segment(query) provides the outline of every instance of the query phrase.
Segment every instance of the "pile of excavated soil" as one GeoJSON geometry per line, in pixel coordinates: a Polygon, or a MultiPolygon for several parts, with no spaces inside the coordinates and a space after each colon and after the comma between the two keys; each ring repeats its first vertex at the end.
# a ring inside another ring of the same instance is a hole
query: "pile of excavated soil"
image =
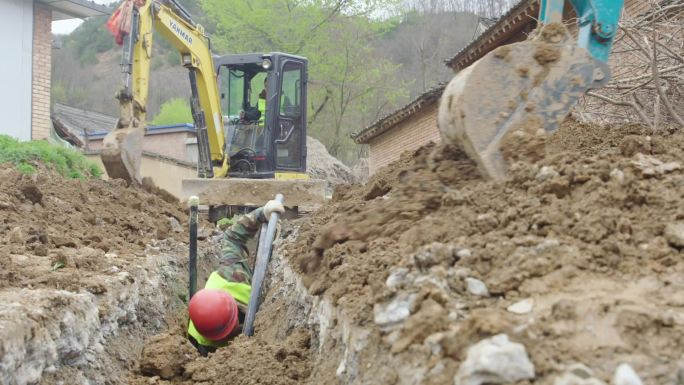
{"type": "Polygon", "coordinates": [[[164,384],[193,384],[200,383],[209,385],[236,384],[256,384],[293,385],[304,383],[311,373],[310,350],[310,337],[306,330],[298,329],[282,340],[240,336],[233,340],[228,347],[219,350],[208,357],[200,357],[179,329],[171,334],[161,334],[148,339],[142,353],[139,374],[132,375],[127,382],[131,385],[164,384]]]}
{"type": "Polygon", "coordinates": [[[179,202],[175,202],[167,196],[148,192],[144,189],[128,188],[120,181],[83,180],[67,179],[48,171],[41,171],[31,176],[22,174],[12,167],[3,167],[0,171],[0,231],[4,236],[0,237],[0,258],[7,261],[0,273],[0,288],[13,287],[50,287],[77,291],[89,275],[113,264],[120,264],[120,268],[136,262],[151,241],[169,239],[184,241],[187,237],[184,233],[187,216],[179,202]],[[30,259],[12,257],[31,255],[30,259]]]}
{"type": "Polygon", "coordinates": [[[370,175],[370,160],[367,156],[366,158],[362,158],[358,159],[354,166],[351,169],[351,171],[354,176],[356,183],[362,184],[366,183],[370,175]]]}
{"type": "MultiPolygon", "coordinates": [[[[684,343],[684,210],[683,133],[650,136],[638,127],[591,127],[568,122],[548,141],[546,158],[536,164],[517,163],[510,169],[510,179],[501,182],[482,180],[472,162],[457,148],[443,145],[427,145],[371,177],[364,186],[338,186],[331,202],[295,225],[278,249],[276,272],[257,318],[255,338],[238,338],[207,358],[173,356],[173,374],[161,376],[169,361],[156,352],[145,359],[148,377],[134,376],[134,383],[187,384],[196,383],[293,384],[297,383],[474,384],[506,382],[562,385],[611,383],[619,364],[629,364],[646,383],[679,384],[684,375],[681,347],[684,343]]],[[[162,336],[160,344],[179,345],[162,336]]],[[[631,374],[623,365],[620,376],[631,374]]]]}
{"type": "Polygon", "coordinates": [[[480,180],[474,166],[459,149],[443,145],[423,147],[397,165],[374,177],[366,186],[338,192],[333,202],[301,225],[299,237],[289,250],[311,294],[328,298],[352,314],[356,325],[375,323],[380,354],[405,355],[406,363],[425,362],[428,371],[423,377],[425,383],[451,383],[469,346],[486,337],[505,332],[512,340],[524,343],[537,372],[534,383],[548,383],[569,365],[577,363],[588,365],[599,379],[608,380],[619,363],[630,363],[648,383],[665,383],[678,377],[677,370],[683,367],[681,347],[684,342],[684,259],[684,174],[680,165],[684,157],[684,134],[648,136],[637,127],[589,127],[570,122],[549,140],[547,157],[536,165],[518,163],[512,167],[509,180],[502,182],[480,180]],[[386,310],[408,304],[406,316],[390,327],[385,326],[386,310]],[[467,286],[474,278],[485,284],[487,291],[478,295],[467,286]],[[507,308],[520,301],[519,307],[507,308]]]}
{"type": "Polygon", "coordinates": [[[187,235],[185,228],[187,217],[180,203],[148,183],[142,188],[129,188],[117,181],[67,179],[41,168],[35,175],[25,175],[4,164],[0,169],[0,347],[0,383],[13,385],[40,384],[124,384],[126,372],[136,367],[143,342],[147,336],[174,325],[185,324],[184,314],[187,291],[187,235]]]}
{"type": "Polygon", "coordinates": [[[307,172],[311,178],[325,180],[332,186],[340,184],[346,184],[353,183],[355,179],[354,175],[348,167],[329,153],[324,145],[319,141],[311,137],[307,137],[307,172]]]}

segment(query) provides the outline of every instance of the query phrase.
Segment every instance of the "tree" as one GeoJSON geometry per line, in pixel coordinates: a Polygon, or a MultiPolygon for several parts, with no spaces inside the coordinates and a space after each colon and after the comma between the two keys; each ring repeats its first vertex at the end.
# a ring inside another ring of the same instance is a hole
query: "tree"
{"type": "Polygon", "coordinates": [[[474,13],[482,17],[491,18],[499,17],[509,10],[513,6],[520,0],[405,0],[403,5],[407,8],[422,11],[430,10],[432,12],[469,12],[474,13]]]}
{"type": "Polygon", "coordinates": [[[204,11],[217,27],[212,39],[218,52],[256,52],[281,51],[307,57],[310,63],[309,86],[309,114],[310,132],[325,143],[330,153],[348,163],[356,159],[356,147],[349,137],[350,132],[358,129],[395,107],[399,101],[406,97],[406,88],[403,83],[396,81],[395,73],[398,67],[374,49],[374,41],[393,25],[392,21],[373,16],[383,12],[389,13],[397,4],[392,0],[268,0],[246,1],[204,0],[201,4],[204,11]]]}
{"type": "Polygon", "coordinates": [[[167,125],[189,123],[193,122],[191,111],[188,101],[181,98],[174,98],[164,102],[161,106],[160,111],[151,122],[152,125],[167,125]]]}
{"type": "Polygon", "coordinates": [[[444,65],[443,60],[453,56],[471,41],[475,36],[480,19],[476,14],[465,12],[447,12],[428,8],[424,5],[421,9],[408,11],[403,15],[400,23],[383,37],[378,48],[382,52],[394,62],[403,64],[398,72],[399,79],[404,79],[408,83],[411,99],[415,97],[440,83],[450,80],[453,76],[452,70],[444,65]]]}
{"type": "Polygon", "coordinates": [[[623,16],[610,60],[612,72],[612,80],[604,87],[589,92],[575,112],[583,120],[602,123],[638,122],[647,125],[655,132],[661,129],[684,129],[684,34],[681,27],[684,20],[684,15],[681,11],[681,4],[654,5],[648,13],[635,17],[623,16]]]}

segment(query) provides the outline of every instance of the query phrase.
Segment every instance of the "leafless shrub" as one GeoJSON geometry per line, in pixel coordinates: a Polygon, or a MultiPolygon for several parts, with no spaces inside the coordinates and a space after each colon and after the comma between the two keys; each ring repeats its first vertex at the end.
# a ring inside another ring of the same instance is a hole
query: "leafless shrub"
{"type": "Polygon", "coordinates": [[[486,18],[495,18],[499,17],[509,10],[514,5],[520,0],[404,0],[404,6],[422,11],[439,12],[470,12],[486,18]]]}
{"type": "Polygon", "coordinates": [[[639,122],[647,125],[654,131],[665,128],[675,129],[684,127],[684,0],[659,1],[647,14],[636,17],[622,20],[611,58],[612,80],[606,87],[589,92],[575,112],[581,119],[601,124],[612,123],[639,122]]]}

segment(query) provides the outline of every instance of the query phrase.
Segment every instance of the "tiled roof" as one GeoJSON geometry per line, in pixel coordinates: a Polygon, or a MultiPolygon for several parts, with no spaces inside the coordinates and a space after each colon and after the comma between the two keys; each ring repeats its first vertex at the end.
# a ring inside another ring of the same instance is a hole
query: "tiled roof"
{"type": "Polygon", "coordinates": [[[57,103],[53,105],[53,111],[51,116],[55,129],[62,133],[75,136],[81,140],[92,137],[94,135],[104,135],[116,127],[118,119],[112,116],[76,108],[57,103]]]}
{"type": "Polygon", "coordinates": [[[531,23],[536,23],[536,18],[539,12],[539,0],[521,0],[506,13],[501,17],[483,33],[450,59],[445,60],[445,64],[457,72],[467,67],[501,44],[520,32],[522,28],[531,23]]]}
{"type": "Polygon", "coordinates": [[[395,111],[379,119],[362,130],[351,134],[352,139],[358,144],[367,143],[371,139],[381,134],[390,129],[400,122],[417,113],[422,107],[438,100],[444,89],[447,83],[442,83],[420,95],[411,102],[395,111]]]}
{"type": "MultiPolygon", "coordinates": [[[[118,120],[116,117],[100,113],[80,109],[56,103],[53,105],[53,111],[51,116],[53,125],[61,137],[82,148],[88,140],[99,140],[116,127],[118,120]]],[[[194,125],[187,123],[168,125],[160,126],[148,125],[146,128],[146,135],[151,135],[178,132],[180,131],[195,132],[194,125]]]]}

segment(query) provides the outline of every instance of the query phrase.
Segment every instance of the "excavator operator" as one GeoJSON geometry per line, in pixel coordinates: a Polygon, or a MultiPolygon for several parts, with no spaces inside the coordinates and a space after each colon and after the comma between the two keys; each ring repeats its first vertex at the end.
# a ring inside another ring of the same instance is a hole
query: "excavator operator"
{"type": "Polygon", "coordinates": [[[203,355],[225,345],[230,338],[240,333],[240,324],[244,317],[250,297],[251,289],[252,270],[248,261],[249,251],[246,244],[256,233],[261,223],[267,222],[273,212],[283,213],[285,209],[281,203],[271,199],[265,205],[241,217],[228,229],[223,233],[222,248],[222,255],[219,268],[211,273],[203,289],[198,291],[191,299],[188,307],[190,320],[188,328],[188,333],[193,344],[203,355]]]}
{"type": "Polygon", "coordinates": [[[257,106],[254,107],[250,106],[245,110],[241,110],[239,114],[240,121],[246,123],[251,123],[249,122],[257,123],[260,127],[264,126],[265,117],[266,113],[266,101],[267,96],[266,92],[268,81],[267,76],[264,80],[264,87],[260,92],[258,96],[257,106]]]}
{"type": "Polygon", "coordinates": [[[259,120],[259,126],[263,126],[266,113],[267,89],[268,81],[268,77],[264,77],[264,86],[261,92],[259,93],[258,98],[258,109],[261,113],[261,116],[259,120]]]}

